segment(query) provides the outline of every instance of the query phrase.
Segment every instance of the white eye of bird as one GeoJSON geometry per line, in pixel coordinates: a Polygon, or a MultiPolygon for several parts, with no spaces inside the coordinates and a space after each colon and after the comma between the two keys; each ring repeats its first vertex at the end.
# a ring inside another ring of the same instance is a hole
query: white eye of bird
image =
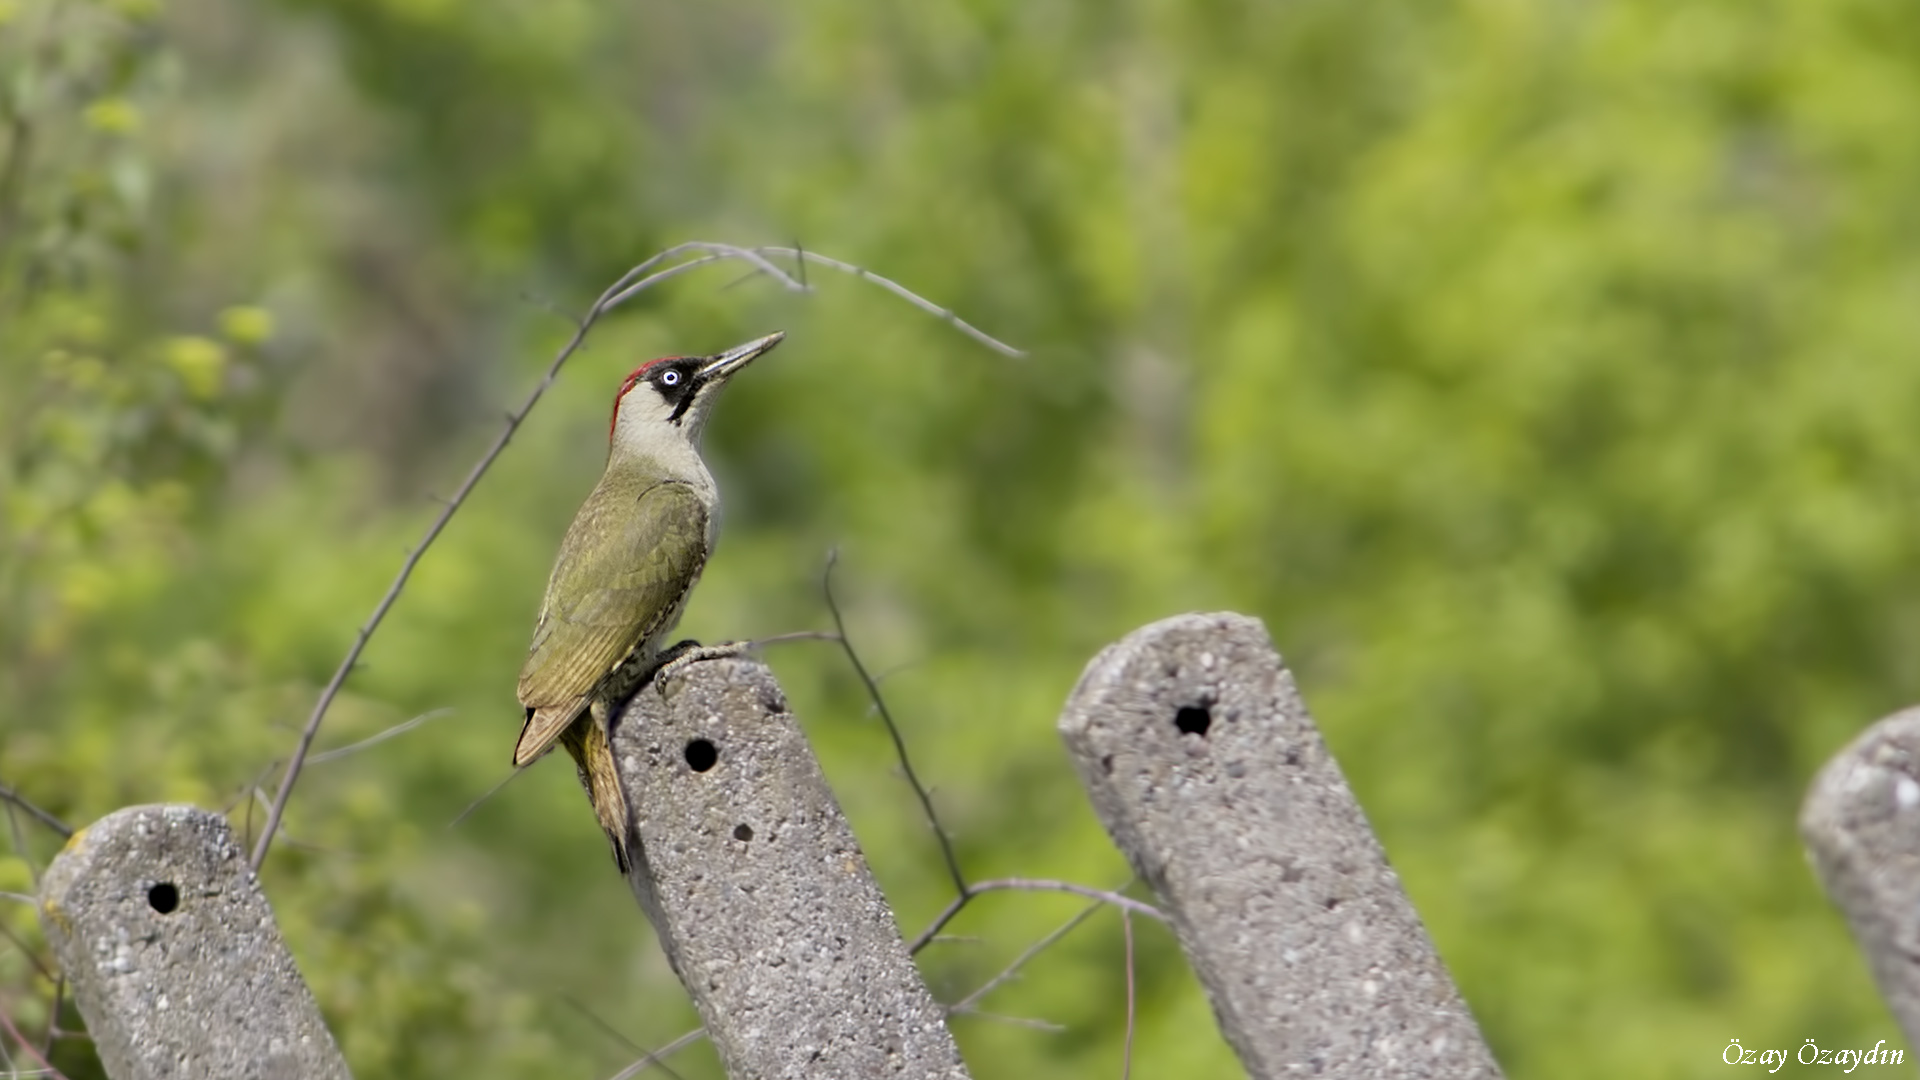
{"type": "Polygon", "coordinates": [[[662,374],[660,378],[661,385],[670,387],[678,385],[681,380],[681,376],[678,371],[669,369],[662,374]]]}

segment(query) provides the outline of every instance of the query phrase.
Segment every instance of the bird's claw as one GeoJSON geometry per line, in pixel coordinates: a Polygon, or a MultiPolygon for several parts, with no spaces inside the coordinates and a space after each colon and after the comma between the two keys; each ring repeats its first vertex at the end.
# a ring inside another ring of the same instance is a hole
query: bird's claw
{"type": "Polygon", "coordinates": [[[695,642],[687,641],[677,644],[668,651],[671,655],[656,671],[653,678],[654,684],[664,693],[667,683],[683,672],[692,664],[703,661],[735,657],[745,654],[752,647],[750,642],[726,642],[713,645],[703,646],[695,642]]]}

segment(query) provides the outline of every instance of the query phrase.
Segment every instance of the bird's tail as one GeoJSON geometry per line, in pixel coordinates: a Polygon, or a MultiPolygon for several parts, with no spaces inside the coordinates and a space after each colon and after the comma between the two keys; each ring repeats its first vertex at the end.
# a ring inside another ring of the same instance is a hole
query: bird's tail
{"type": "Polygon", "coordinates": [[[627,846],[630,816],[620,784],[604,721],[597,715],[588,714],[581,716],[560,734],[560,741],[575,760],[580,778],[599,821],[611,844],[615,860],[623,876],[630,870],[630,861],[627,846]]]}
{"type": "Polygon", "coordinates": [[[588,697],[584,695],[567,702],[527,708],[525,721],[514,751],[513,763],[516,768],[526,767],[548,751],[556,740],[561,737],[588,708],[588,697]]]}

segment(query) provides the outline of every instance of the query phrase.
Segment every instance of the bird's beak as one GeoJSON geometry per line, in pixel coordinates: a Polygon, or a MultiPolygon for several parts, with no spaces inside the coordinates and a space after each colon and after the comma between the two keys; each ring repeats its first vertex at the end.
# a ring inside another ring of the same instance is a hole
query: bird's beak
{"type": "Polygon", "coordinates": [[[718,354],[699,370],[698,378],[703,382],[725,379],[745,366],[757,357],[773,348],[785,338],[785,332],[777,332],[735,347],[718,354]]]}

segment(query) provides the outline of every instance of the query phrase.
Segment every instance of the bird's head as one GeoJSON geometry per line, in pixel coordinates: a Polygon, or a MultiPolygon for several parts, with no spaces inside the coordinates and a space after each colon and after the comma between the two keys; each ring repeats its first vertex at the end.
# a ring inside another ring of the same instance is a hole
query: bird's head
{"type": "Polygon", "coordinates": [[[623,448],[642,453],[660,446],[662,441],[696,446],[712,408],[730,377],[783,340],[785,332],[777,332],[710,356],[660,358],[641,365],[628,375],[617,394],[610,426],[610,449],[617,452],[623,448]]]}

